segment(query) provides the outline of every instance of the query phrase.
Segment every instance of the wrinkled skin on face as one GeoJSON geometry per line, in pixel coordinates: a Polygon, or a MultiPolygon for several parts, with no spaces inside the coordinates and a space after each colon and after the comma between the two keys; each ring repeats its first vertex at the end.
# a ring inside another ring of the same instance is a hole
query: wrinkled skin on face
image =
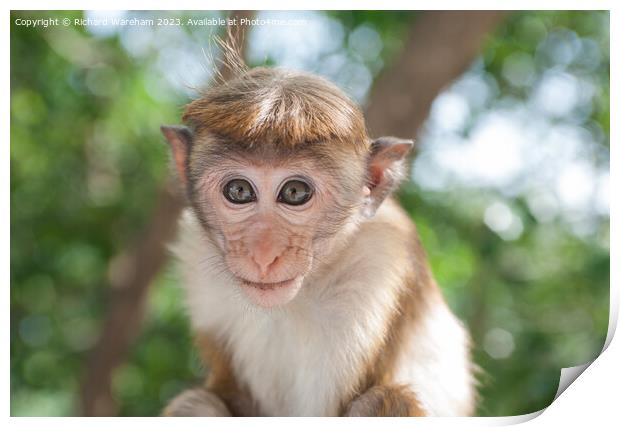
{"type": "MultiPolygon", "coordinates": [[[[272,307],[286,304],[296,296],[313,267],[331,250],[330,241],[359,209],[361,203],[369,191],[364,185],[364,167],[349,167],[358,173],[340,173],[336,163],[318,160],[307,154],[264,152],[258,153],[218,150],[218,156],[210,157],[207,150],[195,154],[194,167],[202,173],[195,174],[191,189],[194,209],[221,252],[223,265],[240,287],[244,295],[254,304],[264,307],[272,307]],[[283,194],[289,182],[293,182],[293,193],[301,188],[309,190],[309,197],[300,204],[288,203],[283,194]],[[245,195],[252,193],[247,202],[239,203],[226,196],[231,187],[245,195]],[[234,185],[240,181],[242,185],[241,191],[234,185]]],[[[351,157],[349,161],[363,165],[364,160],[351,157]]]]}

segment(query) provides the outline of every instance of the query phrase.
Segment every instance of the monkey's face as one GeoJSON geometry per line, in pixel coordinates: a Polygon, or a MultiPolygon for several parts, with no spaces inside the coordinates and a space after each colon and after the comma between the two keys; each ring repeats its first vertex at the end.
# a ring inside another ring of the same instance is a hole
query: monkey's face
{"type": "Polygon", "coordinates": [[[386,137],[375,140],[366,152],[328,143],[315,143],[283,150],[266,145],[262,148],[224,143],[216,138],[194,139],[190,130],[184,127],[162,126],[162,130],[172,148],[173,159],[181,182],[187,191],[193,209],[207,233],[219,249],[220,255],[204,261],[211,267],[228,273],[252,303],[265,307],[284,305],[295,298],[314,268],[328,268],[333,261],[333,248],[346,244],[346,238],[363,218],[372,216],[385,198],[391,193],[403,175],[405,157],[413,145],[412,141],[386,137]]]}
{"type": "Polygon", "coordinates": [[[245,296],[256,305],[270,307],[286,304],[296,296],[304,284],[304,280],[329,252],[334,239],[351,219],[364,196],[364,178],[363,161],[359,161],[358,173],[351,173],[357,167],[349,165],[347,176],[310,158],[298,158],[292,157],[267,160],[265,155],[255,158],[246,154],[244,156],[218,157],[218,162],[209,162],[193,188],[194,208],[222,254],[221,264],[230,274],[245,296]]]}

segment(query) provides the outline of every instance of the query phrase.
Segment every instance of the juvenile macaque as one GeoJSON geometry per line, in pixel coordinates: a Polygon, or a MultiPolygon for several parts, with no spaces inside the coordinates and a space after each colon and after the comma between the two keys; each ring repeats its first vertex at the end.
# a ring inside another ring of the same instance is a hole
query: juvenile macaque
{"type": "Polygon", "coordinates": [[[470,415],[474,408],[474,388],[467,333],[448,308],[432,276],[414,226],[407,215],[390,196],[405,173],[405,160],[413,142],[389,137],[369,139],[361,110],[334,85],[314,75],[277,69],[238,70],[231,80],[213,86],[186,107],[183,119],[188,127],[162,126],[162,130],[171,147],[178,176],[190,203],[180,222],[180,237],[173,249],[181,267],[191,321],[208,374],[205,386],[185,391],[171,401],[163,414],[174,416],[387,416],[470,415]]]}

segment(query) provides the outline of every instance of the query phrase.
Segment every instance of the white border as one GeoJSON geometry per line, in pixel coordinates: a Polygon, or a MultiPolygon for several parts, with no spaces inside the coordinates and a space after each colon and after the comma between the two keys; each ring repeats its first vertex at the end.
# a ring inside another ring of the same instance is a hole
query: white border
{"type": "MultiPolygon", "coordinates": [[[[9,284],[10,280],[10,241],[8,237],[10,230],[10,196],[9,189],[10,145],[9,116],[10,112],[9,33],[9,10],[39,9],[43,10],[78,9],[183,10],[198,10],[206,8],[216,10],[270,10],[349,10],[372,9],[380,6],[382,10],[414,9],[419,10],[481,9],[520,10],[611,10],[611,53],[617,44],[614,28],[620,28],[620,20],[614,10],[615,2],[611,0],[592,0],[588,1],[566,0],[535,0],[476,1],[395,1],[385,0],[380,2],[365,0],[351,1],[301,0],[294,3],[279,1],[254,1],[216,0],[208,2],[196,0],[179,0],[165,4],[142,0],[100,0],[87,2],[72,0],[49,2],[29,0],[19,1],[10,0],[4,3],[6,12],[1,33],[3,55],[6,60],[0,70],[4,82],[2,102],[2,129],[5,136],[2,152],[2,198],[4,207],[1,211],[3,244],[1,248],[3,276],[6,280],[6,305],[10,304],[9,284]]],[[[618,284],[620,263],[611,262],[610,316],[609,328],[605,351],[564,393],[537,418],[533,414],[516,417],[474,418],[380,419],[321,419],[321,423],[358,426],[379,423],[410,426],[412,422],[428,425],[504,425],[515,424],[530,420],[531,425],[561,424],[582,426],[586,422],[607,425],[618,419],[619,410],[615,383],[620,377],[620,370],[616,361],[620,360],[620,346],[617,341],[612,341],[618,318],[618,284]]],[[[123,425],[145,424],[152,425],[205,425],[231,425],[240,421],[233,419],[202,420],[192,419],[131,418],[115,418],[113,422],[123,425]]],[[[48,425],[108,425],[112,420],[102,418],[85,420],[80,418],[11,418],[10,423],[16,425],[29,425],[42,422],[48,425]]],[[[10,369],[10,328],[5,326],[3,331],[3,349],[1,356],[7,375],[2,392],[4,414],[8,416],[10,412],[10,383],[8,376],[10,369]]],[[[316,420],[300,418],[294,419],[248,419],[254,425],[282,425],[291,423],[312,425],[316,420]]],[[[611,155],[611,188],[619,188],[618,153],[612,146],[611,155]]],[[[611,123],[618,123],[617,109],[618,86],[612,76],[611,89],[611,123]]],[[[612,220],[611,225],[611,260],[616,255],[620,230],[612,220]]],[[[611,197],[611,218],[619,211],[619,197],[611,197]]],[[[612,55],[611,72],[618,69],[617,55],[612,55]]],[[[10,310],[4,309],[4,325],[10,324],[10,310]]],[[[617,136],[612,125],[611,142],[617,136]]]]}

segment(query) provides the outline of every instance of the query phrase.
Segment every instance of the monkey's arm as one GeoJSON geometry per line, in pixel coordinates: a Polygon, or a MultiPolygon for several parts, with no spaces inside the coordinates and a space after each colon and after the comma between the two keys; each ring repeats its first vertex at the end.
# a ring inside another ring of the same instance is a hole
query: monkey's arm
{"type": "Polygon", "coordinates": [[[172,400],[163,412],[164,416],[255,416],[259,415],[258,408],[248,391],[239,386],[230,362],[230,355],[223,349],[223,345],[212,336],[204,332],[199,332],[196,336],[196,343],[205,365],[209,367],[209,373],[204,386],[184,391],[172,400]]]}
{"type": "Polygon", "coordinates": [[[359,416],[363,417],[370,416],[391,416],[398,417],[421,416],[426,416],[425,412],[421,407],[414,393],[407,386],[387,385],[381,385],[372,387],[351,401],[345,410],[343,415],[352,417],[359,416]]]}
{"type": "Polygon", "coordinates": [[[241,416],[255,416],[259,415],[258,409],[250,396],[243,392],[231,390],[214,390],[208,387],[199,387],[191,389],[185,390],[173,399],[162,412],[162,416],[191,417],[195,416],[202,417],[207,417],[216,416],[220,417],[241,416]]]}
{"type": "Polygon", "coordinates": [[[204,388],[196,388],[186,390],[174,398],[163,411],[162,416],[188,417],[197,416],[197,417],[218,416],[230,416],[232,415],[223,401],[214,393],[204,388]]]}

